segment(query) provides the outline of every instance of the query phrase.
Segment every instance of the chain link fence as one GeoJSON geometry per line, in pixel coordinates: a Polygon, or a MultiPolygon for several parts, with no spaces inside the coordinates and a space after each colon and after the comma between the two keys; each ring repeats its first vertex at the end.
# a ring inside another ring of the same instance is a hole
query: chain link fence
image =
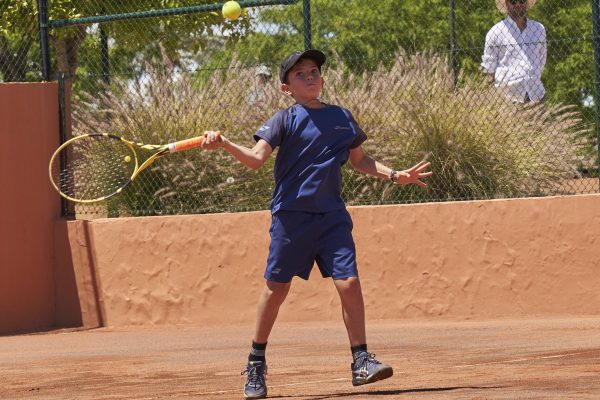
{"type": "MultiPolygon", "coordinates": [[[[379,0],[376,7],[369,1],[302,0],[274,1],[240,1],[244,14],[231,22],[220,15],[221,3],[205,1],[116,1],[86,2],[48,0],[48,53],[45,63],[38,30],[38,6],[31,1],[11,2],[2,6],[1,76],[4,81],[40,80],[43,76],[60,81],[64,138],[91,132],[111,133],[138,142],[161,144],[197,135],[208,129],[221,131],[231,140],[251,148],[253,133],[278,110],[293,104],[279,89],[277,67],[282,58],[295,49],[318,48],[329,56],[324,71],[323,101],[348,107],[369,137],[363,145],[369,155],[398,170],[427,158],[432,163],[434,175],[427,179],[429,189],[397,186],[344,168],[343,197],[347,204],[384,204],[598,193],[598,181],[595,64],[591,0],[406,1],[379,0]],[[526,26],[517,24],[524,12],[528,18],[526,26]]],[[[238,211],[267,209],[273,189],[273,156],[261,170],[249,171],[223,151],[195,150],[163,158],[146,171],[127,190],[105,202],[66,208],[80,218],[238,211]]]]}
{"type": "Polygon", "coordinates": [[[17,82],[40,81],[42,77],[39,36],[36,17],[37,9],[34,2],[20,2],[8,0],[0,0],[0,82],[17,82]]]}

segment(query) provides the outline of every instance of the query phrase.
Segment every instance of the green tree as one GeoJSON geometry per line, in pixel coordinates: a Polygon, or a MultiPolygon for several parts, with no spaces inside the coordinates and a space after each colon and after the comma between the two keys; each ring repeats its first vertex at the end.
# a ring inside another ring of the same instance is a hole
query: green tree
{"type": "Polygon", "coordinates": [[[39,52],[37,30],[37,24],[34,17],[36,12],[33,1],[4,1],[0,2],[0,79],[6,82],[40,80],[39,69],[39,52]]]}
{"type": "MultiPolygon", "coordinates": [[[[381,64],[389,66],[393,64],[400,49],[410,54],[432,50],[450,56],[450,12],[448,0],[414,1],[379,0],[374,8],[372,1],[360,0],[337,1],[325,0],[311,0],[313,47],[337,53],[352,72],[373,71],[381,64]]],[[[591,36],[591,5],[589,0],[573,0],[566,8],[561,0],[539,0],[530,13],[531,17],[544,24],[548,33],[549,50],[547,65],[543,77],[550,101],[574,104],[582,107],[581,100],[594,93],[593,64],[593,54],[591,36]]],[[[238,59],[251,63],[278,61],[286,54],[295,49],[304,48],[303,33],[304,22],[301,3],[286,7],[259,9],[253,22],[258,27],[234,47],[225,49],[218,56],[218,62],[228,62],[235,54],[238,59]]],[[[492,1],[472,1],[456,2],[455,11],[456,59],[460,68],[471,73],[478,73],[487,31],[505,16],[498,12],[492,1]]]]}
{"type": "Polygon", "coordinates": [[[586,97],[594,95],[594,56],[592,42],[592,25],[591,2],[587,0],[572,0],[567,7],[562,7],[554,2],[546,1],[541,3],[538,8],[532,11],[533,19],[539,19],[543,23],[547,31],[548,46],[548,61],[543,78],[549,98],[555,102],[564,101],[568,98],[571,103],[582,105],[581,103],[586,97]]]}
{"type": "MultiPolygon", "coordinates": [[[[111,43],[110,49],[111,63],[117,70],[130,72],[143,63],[137,61],[160,55],[163,49],[175,63],[187,52],[195,54],[205,48],[216,31],[214,27],[221,24],[223,20],[219,14],[214,12],[179,16],[148,18],[114,22],[103,24],[104,29],[109,32],[111,43]]],[[[32,55],[30,49],[37,46],[38,39],[37,21],[38,15],[37,2],[33,0],[2,2],[0,9],[0,65],[4,80],[23,80],[23,76],[11,71],[24,71],[28,64],[39,64],[39,52],[32,55]]],[[[100,68],[98,36],[99,26],[95,24],[90,26],[73,26],[51,29],[50,36],[53,70],[73,77],[80,66],[85,74],[99,74],[100,68]]],[[[49,17],[51,21],[110,14],[126,13],[213,3],[211,0],[149,0],[142,2],[113,2],[86,0],[52,0],[49,6],[49,17]]],[[[233,23],[228,24],[234,28],[234,37],[243,31],[247,19],[243,18],[233,23]]]]}
{"type": "MultiPolygon", "coordinates": [[[[354,72],[376,69],[380,64],[391,65],[395,62],[395,57],[400,49],[413,53],[433,49],[443,53],[449,51],[450,30],[448,0],[434,0],[427,2],[387,0],[379,0],[374,8],[372,2],[362,0],[340,1],[320,0],[312,0],[311,4],[313,47],[337,53],[354,72]]],[[[234,49],[227,49],[226,52],[235,52],[240,59],[256,62],[266,62],[279,59],[291,51],[304,47],[303,35],[304,23],[302,3],[286,7],[261,9],[256,15],[254,23],[258,28],[236,45],[234,49]]],[[[478,3],[473,7],[466,7],[457,10],[457,26],[469,27],[459,32],[459,42],[469,43],[465,48],[477,41],[482,49],[486,29],[490,27],[496,12],[486,4],[482,5],[478,3]]]]}

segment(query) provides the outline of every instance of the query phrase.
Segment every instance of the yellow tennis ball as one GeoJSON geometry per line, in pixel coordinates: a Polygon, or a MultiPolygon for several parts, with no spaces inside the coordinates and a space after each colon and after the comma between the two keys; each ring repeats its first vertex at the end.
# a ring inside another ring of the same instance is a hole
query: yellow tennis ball
{"type": "Polygon", "coordinates": [[[230,20],[234,20],[238,18],[241,14],[241,8],[239,4],[235,1],[228,1],[223,4],[222,11],[222,13],[223,17],[230,20]]]}
{"type": "Polygon", "coordinates": [[[125,162],[128,163],[131,161],[131,157],[129,156],[125,156],[124,159],[125,162]]]}

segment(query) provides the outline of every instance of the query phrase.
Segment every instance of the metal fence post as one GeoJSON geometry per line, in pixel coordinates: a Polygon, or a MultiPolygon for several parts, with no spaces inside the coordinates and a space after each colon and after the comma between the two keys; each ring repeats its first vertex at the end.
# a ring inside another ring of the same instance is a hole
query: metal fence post
{"type": "Polygon", "coordinates": [[[100,55],[101,61],[103,82],[108,85],[110,82],[110,64],[108,42],[108,34],[107,32],[108,28],[101,24],[99,29],[100,37],[100,55]]]}
{"type": "Polygon", "coordinates": [[[39,32],[41,56],[42,70],[42,76],[44,81],[49,81],[51,76],[50,52],[49,49],[48,24],[48,0],[38,0],[38,16],[39,32]]]}
{"type": "Polygon", "coordinates": [[[310,0],[303,0],[303,5],[304,27],[304,42],[305,50],[312,49],[312,26],[310,6],[310,0]]]}
{"type": "MultiPolygon", "coordinates": [[[[63,143],[67,140],[66,115],[65,77],[63,73],[59,73],[57,77],[59,94],[59,143],[63,143]]],[[[61,215],[65,217],[74,215],[74,209],[72,205],[69,205],[66,199],[60,196],[61,206],[61,215]],[[72,213],[70,214],[69,208],[71,208],[72,213]]],[[[66,161],[63,152],[61,155],[60,164],[61,170],[64,170],[66,161]]]]}
{"type": "Polygon", "coordinates": [[[454,85],[456,86],[457,78],[457,72],[456,49],[456,42],[455,19],[455,0],[450,0],[450,44],[450,60],[453,77],[454,81],[454,85]]]}
{"type": "Polygon", "coordinates": [[[595,73],[595,96],[594,100],[596,112],[596,121],[597,149],[598,158],[597,165],[599,177],[600,180],[600,11],[599,0],[592,0],[592,18],[593,38],[595,73]]]}

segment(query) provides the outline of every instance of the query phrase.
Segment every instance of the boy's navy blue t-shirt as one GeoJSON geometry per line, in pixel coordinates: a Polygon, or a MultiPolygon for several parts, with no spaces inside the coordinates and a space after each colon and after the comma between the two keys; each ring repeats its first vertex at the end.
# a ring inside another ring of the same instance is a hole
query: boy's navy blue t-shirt
{"type": "Polygon", "coordinates": [[[272,213],[282,210],[322,213],[342,209],[345,205],[341,197],[342,185],[341,167],[348,159],[350,150],[359,146],[366,140],[366,135],[356,122],[348,110],[338,106],[324,104],[324,108],[312,109],[298,104],[278,112],[255,133],[254,137],[256,141],[263,139],[274,149],[279,146],[274,168],[275,188],[271,204],[272,213]]]}

